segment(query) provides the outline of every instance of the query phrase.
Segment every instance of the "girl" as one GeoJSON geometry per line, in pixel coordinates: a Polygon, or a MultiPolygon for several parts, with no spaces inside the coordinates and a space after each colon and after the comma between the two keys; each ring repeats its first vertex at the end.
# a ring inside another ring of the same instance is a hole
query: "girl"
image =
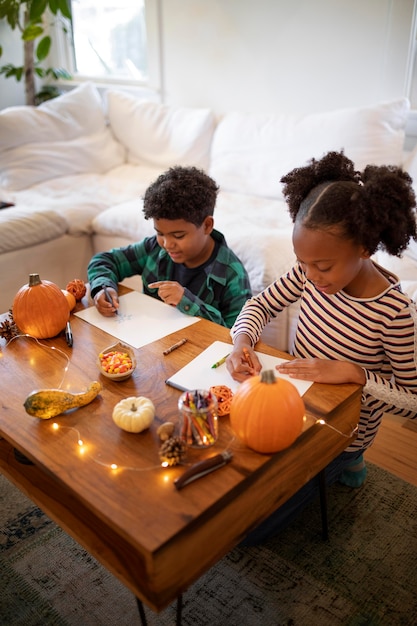
{"type": "MultiPolygon", "coordinates": [[[[245,304],[231,331],[234,347],[226,365],[235,380],[242,381],[249,375],[260,373],[261,366],[253,350],[265,325],[287,306],[300,300],[300,311],[293,351],[296,358],[280,366],[278,370],[292,377],[324,383],[356,383],[363,386],[361,411],[357,439],[325,470],[329,484],[338,480],[352,487],[359,487],[367,476],[362,454],[375,438],[384,411],[412,418],[417,418],[417,314],[415,304],[402,292],[397,278],[370,259],[379,247],[399,257],[412,238],[417,239],[415,203],[411,177],[399,168],[392,166],[367,166],[362,174],[354,170],[354,164],[342,152],[329,152],[320,160],[312,159],[307,166],[295,169],[281,179],[283,190],[293,222],[293,244],[297,262],[291,270],[245,304]],[[249,366],[242,351],[248,349],[253,367],[249,366]]],[[[252,533],[249,543],[263,539],[282,527],[315,493],[315,484],[309,483],[252,533]]]]}

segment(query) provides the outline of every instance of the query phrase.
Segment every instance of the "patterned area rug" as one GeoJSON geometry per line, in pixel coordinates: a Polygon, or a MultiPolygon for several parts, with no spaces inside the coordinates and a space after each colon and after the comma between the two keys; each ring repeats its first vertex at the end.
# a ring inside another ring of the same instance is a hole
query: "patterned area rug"
{"type": "MultiPolygon", "coordinates": [[[[414,626],[417,622],[417,488],[368,463],[368,480],[362,489],[354,490],[338,485],[329,489],[329,514],[330,538],[328,542],[322,541],[319,505],[315,502],[286,531],[262,546],[234,549],[184,594],[182,624],[188,626],[414,626]]],[[[0,475],[0,542],[1,558],[0,623],[9,626],[132,626],[141,624],[133,595],[4,478],[0,475]]],[[[146,609],[149,626],[172,626],[175,622],[175,604],[158,614],[146,609]]]]}

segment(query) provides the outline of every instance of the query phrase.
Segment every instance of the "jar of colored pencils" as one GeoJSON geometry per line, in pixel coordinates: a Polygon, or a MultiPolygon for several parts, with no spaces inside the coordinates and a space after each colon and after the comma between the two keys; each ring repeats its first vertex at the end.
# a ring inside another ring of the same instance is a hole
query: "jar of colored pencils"
{"type": "Polygon", "coordinates": [[[212,445],[217,441],[218,435],[218,409],[216,396],[208,390],[195,390],[184,392],[181,396],[178,403],[180,422],[180,436],[187,446],[199,448],[204,448],[212,445]]]}

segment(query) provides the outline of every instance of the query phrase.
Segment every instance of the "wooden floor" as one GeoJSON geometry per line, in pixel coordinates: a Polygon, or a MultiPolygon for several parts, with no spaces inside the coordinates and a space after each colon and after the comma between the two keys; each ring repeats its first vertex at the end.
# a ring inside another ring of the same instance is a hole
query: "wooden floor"
{"type": "Polygon", "coordinates": [[[383,419],[377,435],[372,445],[365,454],[365,459],[385,469],[395,475],[417,486],[417,421],[405,420],[403,418],[386,414],[383,419]]]}

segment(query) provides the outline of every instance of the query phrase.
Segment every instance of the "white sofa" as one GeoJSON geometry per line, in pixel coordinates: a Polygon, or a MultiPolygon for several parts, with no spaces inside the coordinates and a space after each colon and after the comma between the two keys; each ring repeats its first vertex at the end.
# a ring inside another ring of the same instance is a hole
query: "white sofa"
{"type": "MultiPolygon", "coordinates": [[[[108,90],[102,97],[93,84],[87,83],[38,107],[13,107],[0,111],[0,200],[13,203],[13,207],[0,209],[0,312],[8,309],[18,288],[27,282],[29,273],[35,272],[63,287],[73,278],[86,278],[87,263],[94,252],[135,241],[153,233],[153,224],[142,217],[142,196],[147,186],[163,171],[175,164],[194,165],[207,171],[221,187],[215,212],[215,224],[247,267],[254,293],[258,292],[293,263],[291,236],[292,227],[281,192],[280,177],[291,169],[331,150],[344,149],[359,170],[369,163],[402,165],[417,176],[417,153],[404,153],[403,147],[409,104],[406,99],[306,116],[266,115],[232,112],[217,120],[209,109],[170,107],[120,91],[108,90]]],[[[412,296],[417,297],[417,245],[414,241],[400,260],[378,254],[377,259],[397,273],[412,296]]],[[[282,349],[289,349],[296,317],[296,308],[285,313],[265,332],[264,340],[282,349]]]]}

